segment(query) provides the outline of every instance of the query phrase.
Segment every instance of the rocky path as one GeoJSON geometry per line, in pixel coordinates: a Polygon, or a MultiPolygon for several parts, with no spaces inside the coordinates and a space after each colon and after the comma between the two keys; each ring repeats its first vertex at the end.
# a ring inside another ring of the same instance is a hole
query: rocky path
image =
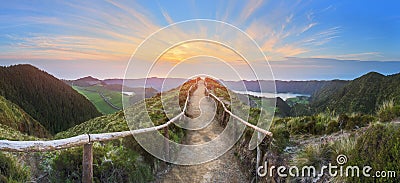
{"type": "MultiPolygon", "coordinates": [[[[185,182],[183,183],[192,182],[199,182],[203,183],[210,182],[248,182],[247,178],[240,170],[238,160],[235,156],[233,150],[231,149],[217,159],[198,165],[174,165],[169,172],[161,176],[154,182],[172,183],[185,182]]],[[[213,118],[215,112],[208,112],[214,110],[216,104],[204,95],[205,87],[203,81],[199,81],[198,89],[193,94],[189,104],[187,114],[196,119],[191,122],[197,124],[192,126],[200,126],[205,127],[199,130],[187,130],[185,139],[183,143],[191,145],[196,144],[203,144],[217,137],[224,129],[220,126],[218,121],[213,118]]],[[[193,156],[197,156],[194,153],[193,156]]]]}

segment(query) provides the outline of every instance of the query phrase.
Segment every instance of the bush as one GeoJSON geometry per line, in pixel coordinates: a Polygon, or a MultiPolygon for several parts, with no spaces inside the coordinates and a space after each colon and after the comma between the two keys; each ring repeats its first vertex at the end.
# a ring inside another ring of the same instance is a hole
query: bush
{"type": "Polygon", "coordinates": [[[308,145],[294,157],[292,164],[296,166],[300,169],[304,166],[313,166],[318,170],[322,166],[328,164],[328,163],[331,159],[332,152],[333,152],[329,144],[325,144],[315,145],[309,144],[311,145],[308,145]]]}
{"type": "Polygon", "coordinates": [[[343,129],[347,130],[351,130],[366,126],[368,124],[371,122],[375,121],[375,119],[373,116],[367,115],[356,114],[352,116],[349,116],[345,114],[341,114],[338,119],[339,125],[340,128],[343,129]]]}
{"type": "Polygon", "coordinates": [[[271,128],[270,130],[273,134],[273,140],[271,145],[271,149],[275,152],[278,153],[282,153],[283,151],[289,143],[290,135],[289,131],[288,131],[284,125],[280,124],[274,124],[271,128]]]}
{"type": "Polygon", "coordinates": [[[383,103],[379,108],[377,114],[381,122],[389,122],[393,120],[398,117],[400,117],[400,107],[399,105],[395,105],[393,100],[391,100],[383,103]]]}
{"type": "MultiPolygon", "coordinates": [[[[345,165],[356,165],[360,167],[367,166],[367,165],[372,167],[371,175],[374,175],[374,171],[379,170],[385,170],[396,171],[396,176],[400,175],[400,131],[399,127],[391,124],[390,125],[386,125],[379,123],[372,126],[362,135],[358,139],[354,149],[349,155],[349,162],[345,165]]],[[[353,178],[349,177],[347,182],[394,182],[398,181],[398,178],[383,178],[377,179],[365,177],[361,176],[360,178],[353,178]]]]}
{"type": "Polygon", "coordinates": [[[0,182],[25,182],[29,180],[30,174],[29,168],[21,165],[17,163],[17,162],[14,158],[4,154],[0,151],[0,182]]]}
{"type": "Polygon", "coordinates": [[[314,116],[306,116],[302,117],[298,117],[292,118],[287,123],[288,130],[290,131],[290,134],[308,134],[319,135],[324,133],[325,131],[325,125],[323,121],[320,121],[318,117],[314,116]]]}
{"type": "MultiPolygon", "coordinates": [[[[150,166],[149,166],[142,162],[141,157],[138,153],[124,146],[120,145],[114,141],[103,145],[96,143],[93,146],[93,178],[95,182],[148,182],[152,180],[152,174],[150,166]]],[[[51,164],[50,181],[55,182],[62,180],[66,182],[81,182],[82,173],[82,158],[83,148],[77,148],[60,151],[53,160],[51,164]]]]}
{"type": "Polygon", "coordinates": [[[326,134],[330,134],[336,132],[340,130],[339,125],[339,123],[335,120],[331,120],[328,124],[326,130],[326,134]]]}

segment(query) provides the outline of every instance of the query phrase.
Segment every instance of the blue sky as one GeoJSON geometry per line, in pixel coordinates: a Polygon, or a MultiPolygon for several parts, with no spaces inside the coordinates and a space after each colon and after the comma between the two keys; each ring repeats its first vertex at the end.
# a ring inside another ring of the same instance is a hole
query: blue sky
{"type": "MultiPolygon", "coordinates": [[[[276,79],[291,80],[324,79],[352,79],[370,71],[376,71],[386,74],[400,73],[400,18],[400,1],[340,0],[333,1],[323,0],[299,0],[273,1],[261,0],[239,1],[214,1],[210,0],[198,1],[93,1],[17,1],[4,1],[0,6],[0,65],[10,65],[22,63],[30,63],[60,78],[72,79],[90,75],[100,78],[120,78],[124,76],[124,72],[131,55],[143,40],[154,32],[170,24],[191,19],[208,19],[226,22],[244,31],[255,40],[270,62],[276,79]]],[[[191,73],[189,72],[179,77],[189,77],[191,73]]],[[[172,65],[178,58],[172,61],[167,59],[172,65]]],[[[209,69],[219,69],[213,66],[209,69]]]]}

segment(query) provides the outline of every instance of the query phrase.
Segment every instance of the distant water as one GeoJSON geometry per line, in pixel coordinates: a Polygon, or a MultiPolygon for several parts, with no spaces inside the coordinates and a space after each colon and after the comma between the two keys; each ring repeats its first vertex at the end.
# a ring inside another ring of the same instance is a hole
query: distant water
{"type": "Polygon", "coordinates": [[[131,96],[135,95],[135,93],[133,92],[121,92],[126,95],[131,96]]]}
{"type": "Polygon", "coordinates": [[[298,96],[305,96],[310,97],[310,95],[304,94],[286,93],[274,93],[262,92],[244,91],[233,91],[240,94],[246,94],[254,96],[261,97],[270,98],[279,97],[286,101],[286,99],[290,98],[294,98],[298,96]]]}

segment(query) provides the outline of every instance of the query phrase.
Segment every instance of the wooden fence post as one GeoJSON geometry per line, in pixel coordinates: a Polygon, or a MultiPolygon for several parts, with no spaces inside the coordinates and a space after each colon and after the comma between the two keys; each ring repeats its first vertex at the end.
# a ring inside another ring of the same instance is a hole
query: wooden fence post
{"type": "Polygon", "coordinates": [[[82,182],[85,183],[92,183],[93,179],[93,144],[89,142],[90,143],[84,144],[83,151],[82,172],[82,182]]]}
{"type": "Polygon", "coordinates": [[[169,160],[169,132],[168,127],[167,125],[164,129],[165,138],[166,138],[164,142],[165,154],[165,159],[168,160],[169,160]]]}

